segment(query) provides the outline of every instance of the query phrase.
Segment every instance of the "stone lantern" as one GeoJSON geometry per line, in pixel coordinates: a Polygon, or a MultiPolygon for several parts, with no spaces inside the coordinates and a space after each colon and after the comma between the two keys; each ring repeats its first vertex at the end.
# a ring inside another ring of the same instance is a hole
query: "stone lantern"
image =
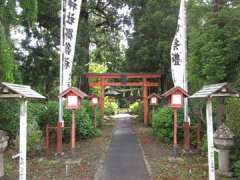
{"type": "Polygon", "coordinates": [[[9,138],[4,131],[0,130],[0,177],[3,177],[4,175],[4,164],[3,159],[4,161],[3,154],[8,145],[8,140],[9,138]]]}
{"type": "Polygon", "coordinates": [[[225,177],[231,177],[233,173],[229,172],[229,152],[231,148],[234,144],[234,135],[232,131],[223,123],[223,124],[219,126],[214,134],[214,143],[215,147],[219,152],[218,157],[219,165],[218,174],[225,177]]]}

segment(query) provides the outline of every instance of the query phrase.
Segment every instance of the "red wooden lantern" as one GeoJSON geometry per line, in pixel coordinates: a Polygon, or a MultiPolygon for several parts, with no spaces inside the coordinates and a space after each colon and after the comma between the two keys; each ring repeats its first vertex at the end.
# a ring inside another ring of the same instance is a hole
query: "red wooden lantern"
{"type": "Polygon", "coordinates": [[[90,99],[91,103],[93,106],[97,106],[99,103],[99,97],[95,94],[93,94],[89,96],[89,101],[90,99]]]}
{"type": "Polygon", "coordinates": [[[66,109],[70,109],[74,110],[75,109],[79,109],[80,107],[81,101],[85,98],[83,97],[87,97],[87,94],[86,94],[80,90],[74,87],[71,87],[69,88],[64,91],[57,97],[61,98],[60,97],[66,98],[67,102],[66,100],[66,109]]]}
{"type": "Polygon", "coordinates": [[[183,100],[184,98],[189,96],[187,92],[183,89],[179,87],[174,87],[172,88],[163,94],[163,96],[167,98],[168,99],[168,103],[169,107],[171,107],[175,109],[178,109],[183,108],[183,103],[184,105],[183,100]]]}
{"type": "Polygon", "coordinates": [[[154,106],[158,105],[161,98],[160,96],[155,93],[151,94],[149,97],[148,95],[148,99],[150,100],[150,105],[154,106]]]}

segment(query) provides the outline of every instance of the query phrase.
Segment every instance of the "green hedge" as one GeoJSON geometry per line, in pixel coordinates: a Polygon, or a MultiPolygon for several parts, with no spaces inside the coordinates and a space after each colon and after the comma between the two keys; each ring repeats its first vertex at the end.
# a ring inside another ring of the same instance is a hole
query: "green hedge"
{"type": "MultiPolygon", "coordinates": [[[[93,119],[93,111],[92,107],[89,102],[90,101],[84,100],[81,104],[81,108],[75,111],[76,115],[76,134],[78,138],[89,138],[94,136],[98,134],[99,130],[93,128],[93,123],[92,125],[93,119]]],[[[50,125],[55,126],[58,119],[58,102],[56,101],[51,101],[46,104],[46,111],[42,114],[41,119],[43,120],[39,123],[46,126],[46,123],[50,123],[50,125]]],[[[64,109],[64,118],[65,126],[69,126],[71,125],[72,117],[72,111],[70,110],[64,109]]],[[[97,108],[96,114],[97,126],[101,126],[103,117],[101,111],[100,113],[100,108],[97,108]]],[[[69,130],[65,130],[63,134],[69,134],[69,130]]]]}
{"type": "MultiPolygon", "coordinates": [[[[50,101],[48,102],[29,102],[28,105],[28,142],[27,140],[28,146],[28,151],[34,152],[40,149],[41,143],[43,139],[43,135],[42,131],[43,131],[47,123],[49,123],[53,126],[56,126],[56,122],[58,121],[58,101],[50,101]]],[[[9,143],[18,147],[19,142],[18,138],[19,130],[19,116],[20,104],[18,101],[10,100],[0,100],[0,129],[5,130],[11,138],[9,143]]],[[[76,111],[76,133],[78,138],[89,138],[98,134],[99,134],[99,130],[94,128],[92,124],[93,118],[93,110],[88,100],[84,100],[81,105],[80,109],[76,111]]],[[[64,115],[65,123],[68,127],[71,124],[72,114],[70,110],[64,109],[64,115]]],[[[101,126],[103,116],[98,107],[97,110],[96,117],[98,126],[101,126]]],[[[69,134],[66,129],[64,132],[65,135],[69,134]]]]}
{"type": "MultiPolygon", "coordinates": [[[[158,139],[167,143],[171,143],[172,142],[173,134],[173,117],[172,119],[173,112],[171,108],[166,107],[164,108],[159,108],[157,109],[155,115],[154,113],[155,125],[154,134],[158,139]]],[[[183,112],[184,111],[180,110],[178,112],[178,124],[181,125],[182,125],[183,121],[183,112]]],[[[182,135],[181,136],[179,132],[178,138],[179,138],[180,141],[182,139],[182,135]]],[[[180,133],[182,134],[184,133],[180,133]]]]}
{"type": "Polygon", "coordinates": [[[130,105],[129,109],[131,114],[138,114],[140,106],[140,103],[138,102],[134,102],[134,103],[130,105]]]}
{"type": "Polygon", "coordinates": [[[232,150],[231,151],[230,155],[232,167],[234,174],[234,176],[238,179],[240,179],[240,102],[238,98],[228,98],[225,103],[226,103],[226,125],[233,131],[235,138],[235,144],[232,150]]]}
{"type": "Polygon", "coordinates": [[[116,101],[112,99],[108,98],[110,97],[105,97],[104,102],[104,113],[107,115],[113,115],[118,111],[119,107],[116,101]]]}
{"type": "MultiPolygon", "coordinates": [[[[14,145],[17,148],[19,144],[19,121],[20,105],[19,101],[9,100],[1,100],[0,103],[0,129],[1,129],[7,132],[10,137],[10,145],[14,145]]],[[[39,112],[41,112],[44,108],[44,106],[39,104],[38,105],[34,103],[28,103],[28,112],[27,116],[28,120],[27,133],[28,131],[27,144],[27,148],[28,152],[35,152],[39,150],[40,150],[41,146],[42,138],[42,131],[41,131],[38,123],[39,119],[39,112]]]]}

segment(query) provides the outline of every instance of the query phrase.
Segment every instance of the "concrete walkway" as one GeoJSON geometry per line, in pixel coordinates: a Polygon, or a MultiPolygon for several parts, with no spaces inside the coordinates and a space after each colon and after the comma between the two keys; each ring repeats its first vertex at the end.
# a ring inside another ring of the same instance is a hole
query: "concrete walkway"
{"type": "Polygon", "coordinates": [[[126,114],[119,114],[116,118],[117,124],[114,130],[113,135],[112,142],[107,153],[103,169],[99,178],[97,179],[104,180],[148,180],[150,179],[147,171],[141,150],[136,137],[133,133],[131,127],[131,116],[126,114]]]}

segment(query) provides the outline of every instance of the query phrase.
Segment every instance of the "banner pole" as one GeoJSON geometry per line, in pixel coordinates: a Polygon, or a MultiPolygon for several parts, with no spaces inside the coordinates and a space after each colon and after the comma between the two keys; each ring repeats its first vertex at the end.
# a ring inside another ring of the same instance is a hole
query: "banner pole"
{"type": "MultiPolygon", "coordinates": [[[[63,24],[64,18],[64,0],[61,0],[61,10],[60,17],[61,15],[60,20],[61,18],[60,24],[61,22],[60,27],[60,70],[59,75],[60,73],[60,77],[59,80],[60,78],[59,94],[63,91],[63,40],[64,42],[63,37],[64,31],[63,33],[64,26],[64,22],[63,24]]],[[[59,98],[59,119],[58,121],[62,123],[63,126],[63,102],[62,98],[59,98]]]]}

